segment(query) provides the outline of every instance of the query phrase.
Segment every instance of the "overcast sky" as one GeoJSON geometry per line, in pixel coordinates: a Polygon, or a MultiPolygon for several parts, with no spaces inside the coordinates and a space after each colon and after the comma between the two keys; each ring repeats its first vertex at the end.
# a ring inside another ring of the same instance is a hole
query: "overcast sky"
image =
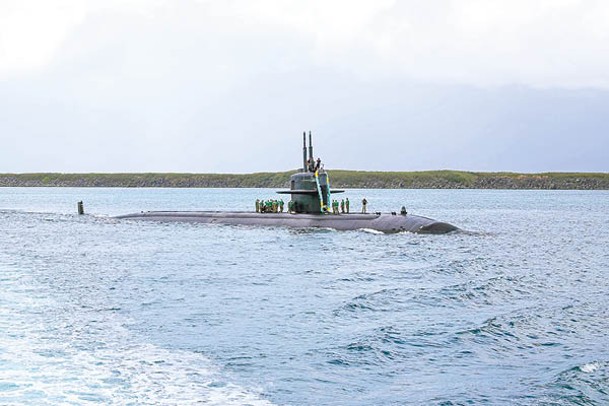
{"type": "Polygon", "coordinates": [[[609,172],[609,2],[601,0],[339,0],[0,0],[0,172],[207,172],[240,173],[297,169],[301,162],[302,130],[313,131],[315,154],[321,156],[327,169],[394,170],[425,170],[444,169],[523,172],[568,171],[609,172]]]}

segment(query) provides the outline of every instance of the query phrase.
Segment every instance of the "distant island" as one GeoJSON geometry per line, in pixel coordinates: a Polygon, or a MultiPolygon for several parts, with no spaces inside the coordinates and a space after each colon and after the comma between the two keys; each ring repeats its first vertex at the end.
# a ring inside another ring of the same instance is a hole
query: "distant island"
{"type": "MultiPolygon", "coordinates": [[[[502,189],[577,190],[609,190],[609,173],[546,173],[472,172],[447,170],[406,172],[397,172],[330,170],[330,174],[333,187],[359,189],[502,189]]],[[[283,188],[289,186],[289,177],[295,170],[284,172],[269,172],[246,174],[204,174],[182,173],[90,173],[84,174],[44,173],[0,174],[0,187],[136,187],[209,188],[283,188]]]]}

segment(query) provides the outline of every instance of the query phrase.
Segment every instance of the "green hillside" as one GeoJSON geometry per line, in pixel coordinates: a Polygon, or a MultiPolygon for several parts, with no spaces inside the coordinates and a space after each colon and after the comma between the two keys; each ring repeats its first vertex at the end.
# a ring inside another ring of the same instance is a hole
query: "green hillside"
{"type": "MultiPolygon", "coordinates": [[[[329,171],[333,187],[342,188],[361,188],[454,189],[466,188],[477,189],[560,189],[575,190],[598,189],[609,190],[609,173],[546,173],[528,174],[503,172],[491,173],[443,170],[435,171],[401,172],[374,172],[333,170],[329,171]]],[[[246,174],[203,174],[181,173],[96,173],[80,174],[46,173],[0,174],[0,187],[156,187],[197,188],[277,188],[288,187],[290,174],[295,171],[269,172],[246,174]]]]}

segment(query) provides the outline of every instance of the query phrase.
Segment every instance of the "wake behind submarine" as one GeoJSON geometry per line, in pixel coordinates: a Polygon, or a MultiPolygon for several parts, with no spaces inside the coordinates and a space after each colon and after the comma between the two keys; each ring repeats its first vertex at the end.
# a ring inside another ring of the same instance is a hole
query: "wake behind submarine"
{"type": "Polygon", "coordinates": [[[331,189],[329,175],[318,160],[314,160],[311,134],[309,131],[309,144],[307,152],[306,133],[303,133],[303,165],[301,170],[290,177],[290,189],[276,192],[291,195],[288,212],[266,212],[262,209],[255,212],[237,211],[151,211],[122,215],[115,217],[120,219],[147,220],[170,222],[193,222],[215,224],[242,225],[251,226],[311,228],[326,228],[340,230],[370,229],[386,233],[408,232],[428,234],[445,234],[459,229],[451,224],[420,216],[407,214],[403,207],[401,213],[339,213],[338,209],[329,211],[333,194],[343,193],[345,191],[331,189]]]}

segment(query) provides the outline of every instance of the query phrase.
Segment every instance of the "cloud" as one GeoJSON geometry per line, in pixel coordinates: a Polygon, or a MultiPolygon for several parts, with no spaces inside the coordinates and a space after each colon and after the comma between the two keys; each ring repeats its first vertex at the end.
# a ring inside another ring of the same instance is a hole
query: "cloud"
{"type": "MultiPolygon", "coordinates": [[[[372,2],[364,0],[307,1],[287,0],[205,0],[177,2],[133,0],[45,1],[24,0],[3,2],[0,18],[0,74],[44,68],[79,25],[95,20],[97,14],[113,15],[117,20],[126,15],[161,27],[185,25],[192,32],[225,38],[229,35],[237,42],[228,45],[231,51],[246,53],[250,44],[249,37],[267,37],[272,42],[290,41],[302,58],[318,66],[355,73],[365,78],[377,75],[393,75],[432,82],[483,85],[523,84],[533,86],[584,87],[609,87],[609,2],[574,0],[531,1],[525,0],[440,0],[432,2],[383,0],[372,2]]],[[[282,62],[289,66],[302,61],[288,58],[282,62]]],[[[184,41],[186,37],[174,35],[173,40],[184,41]]]]}
{"type": "Polygon", "coordinates": [[[44,2],[27,0],[23,1],[14,0],[0,2],[0,75],[30,71],[46,66],[50,61],[57,50],[70,33],[72,29],[84,19],[84,9],[69,1],[44,2]]]}
{"type": "Polygon", "coordinates": [[[444,168],[483,170],[603,170],[607,165],[600,152],[606,150],[609,59],[609,6],[601,2],[566,0],[543,1],[491,1],[469,0],[406,1],[186,0],[182,1],[114,0],[58,0],[53,2],[25,0],[0,2],[0,135],[4,142],[0,154],[0,171],[207,171],[238,172],[284,170],[298,165],[299,132],[310,129],[316,134],[318,151],[333,157],[329,167],[402,170],[444,168]]]}
{"type": "Polygon", "coordinates": [[[157,12],[163,1],[127,0],[106,0],[102,1],[92,0],[4,0],[0,5],[0,76],[15,75],[32,72],[48,67],[64,43],[76,32],[78,27],[86,22],[87,18],[93,15],[106,12],[112,12],[118,14],[125,14],[150,16],[157,12]]]}
{"type": "Polygon", "coordinates": [[[286,32],[304,39],[309,46],[304,51],[310,60],[321,66],[357,73],[364,77],[387,74],[434,82],[457,84],[486,85],[520,84],[534,86],[583,87],[609,87],[609,3],[592,1],[570,0],[535,1],[523,0],[442,0],[430,2],[410,1],[284,1],[256,1],[237,0],[228,2],[201,1],[212,10],[211,14],[233,22],[232,29],[252,31],[261,30],[279,35],[286,32]]]}

